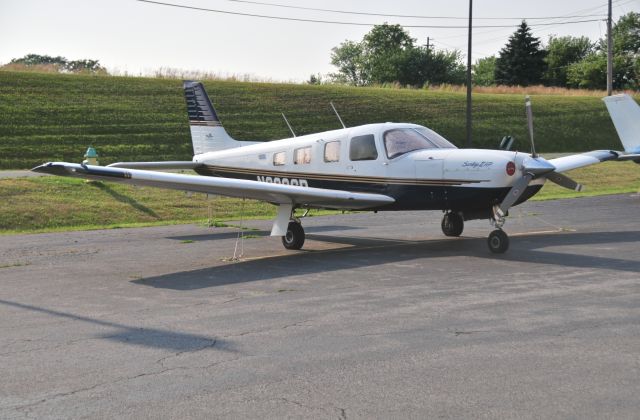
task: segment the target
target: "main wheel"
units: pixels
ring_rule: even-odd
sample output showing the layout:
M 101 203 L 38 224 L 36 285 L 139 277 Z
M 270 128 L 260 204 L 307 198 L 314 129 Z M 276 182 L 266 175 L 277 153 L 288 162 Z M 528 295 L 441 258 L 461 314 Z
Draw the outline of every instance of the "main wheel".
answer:
M 305 233 L 303 228 L 301 224 L 296 222 L 289 222 L 286 234 L 282 238 L 282 243 L 286 249 L 297 250 L 301 249 L 305 241 Z
M 499 254 L 506 252 L 509 246 L 509 238 L 507 234 L 503 231 L 498 229 L 490 233 L 488 240 L 488 246 L 491 252 Z
M 448 212 L 444 214 L 441 225 L 444 235 L 454 237 L 460 236 L 463 231 L 464 227 L 464 221 L 462 217 L 459 213 L 453 212 Z

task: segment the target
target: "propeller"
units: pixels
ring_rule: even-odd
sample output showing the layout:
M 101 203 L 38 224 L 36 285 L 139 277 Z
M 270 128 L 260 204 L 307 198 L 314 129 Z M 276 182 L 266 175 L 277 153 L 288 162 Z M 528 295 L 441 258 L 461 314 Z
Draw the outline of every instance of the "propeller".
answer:
M 526 158 L 523 162 L 522 170 L 523 176 L 514 183 L 506 196 L 496 209 L 496 213 L 501 217 L 505 216 L 510 208 L 514 205 L 523 194 L 531 181 L 535 179 L 543 177 L 565 188 L 577 191 L 583 191 L 583 186 L 565 175 L 557 172 L 555 166 L 537 154 L 535 149 L 533 123 L 533 117 L 530 97 L 526 95 L 525 102 L 525 107 L 527 118 L 528 128 L 531 145 L 531 156 Z

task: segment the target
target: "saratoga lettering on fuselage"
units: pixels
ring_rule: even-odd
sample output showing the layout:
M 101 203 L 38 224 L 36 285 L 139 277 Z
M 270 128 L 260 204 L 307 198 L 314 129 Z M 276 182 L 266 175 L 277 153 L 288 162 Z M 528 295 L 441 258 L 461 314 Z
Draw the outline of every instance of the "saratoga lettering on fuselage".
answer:
M 260 182 L 272 183 L 276 184 L 289 185 L 295 186 L 308 187 L 308 181 L 303 179 L 298 179 L 292 178 L 292 179 L 281 177 L 283 178 L 277 177 L 261 176 L 257 176 L 257 180 Z

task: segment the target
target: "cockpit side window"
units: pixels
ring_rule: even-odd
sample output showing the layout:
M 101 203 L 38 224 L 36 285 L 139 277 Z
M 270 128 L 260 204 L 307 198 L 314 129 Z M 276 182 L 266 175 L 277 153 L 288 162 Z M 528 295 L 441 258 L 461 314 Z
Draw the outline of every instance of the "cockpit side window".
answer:
M 425 128 L 401 128 L 390 130 L 384 133 L 383 141 L 388 159 L 392 159 L 413 151 L 418 150 L 442 148 L 456 148 L 453 145 L 433 131 Z
M 422 135 L 439 148 L 456 148 L 456 146 L 451 143 L 443 137 L 434 131 L 429 129 L 425 127 L 418 127 L 413 129 L 417 131 Z
M 376 148 L 374 135 L 368 134 L 351 138 L 350 144 L 349 155 L 351 161 L 370 160 L 376 160 L 378 156 L 378 153 Z

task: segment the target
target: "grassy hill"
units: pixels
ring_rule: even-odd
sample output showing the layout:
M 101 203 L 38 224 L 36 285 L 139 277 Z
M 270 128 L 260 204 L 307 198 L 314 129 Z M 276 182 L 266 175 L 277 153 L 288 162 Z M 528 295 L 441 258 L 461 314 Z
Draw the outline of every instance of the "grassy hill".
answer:
M 102 165 L 117 161 L 174 160 L 190 160 L 192 153 L 181 81 L 145 78 L 104 77 L 27 73 L 0 71 L 0 169 L 29 168 L 46 161 L 59 160 L 78 162 L 89 144 L 97 147 Z M 288 138 L 289 132 L 279 113 L 284 112 L 299 135 L 340 127 L 328 104 L 333 101 L 347 125 L 389 121 L 421 123 L 439 132 L 459 146 L 463 146 L 465 137 L 465 93 L 395 89 L 208 81 L 204 83 L 229 134 L 241 140 Z M 604 105 L 597 97 L 533 95 L 537 149 L 543 152 L 564 152 L 621 147 Z M 528 150 L 523 94 L 474 94 L 474 147 L 495 148 L 503 135 L 515 135 L 519 150 Z

